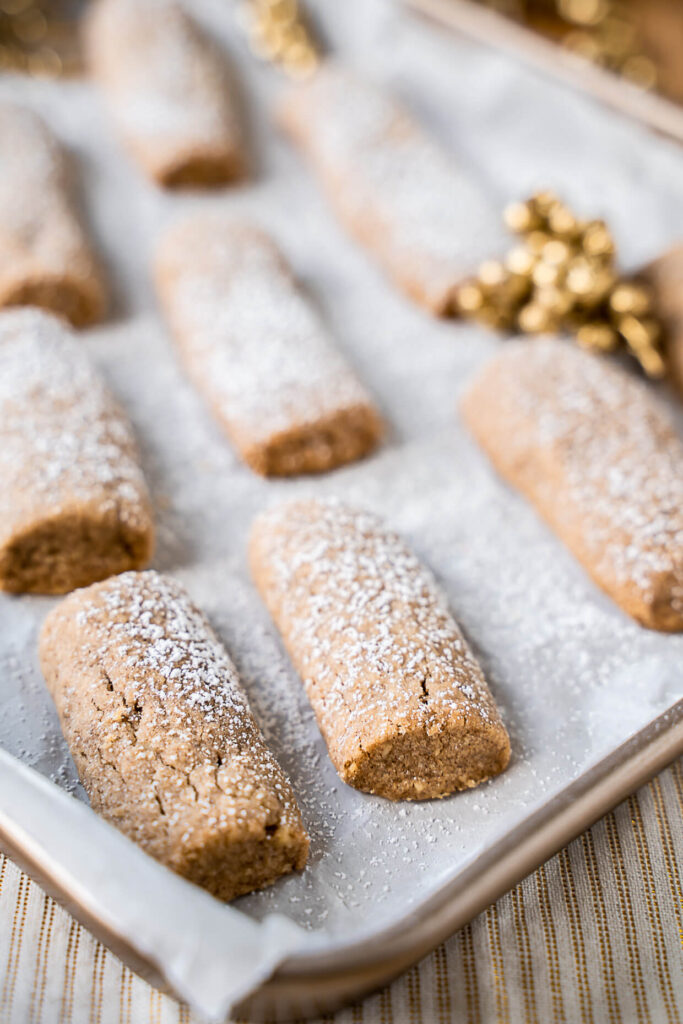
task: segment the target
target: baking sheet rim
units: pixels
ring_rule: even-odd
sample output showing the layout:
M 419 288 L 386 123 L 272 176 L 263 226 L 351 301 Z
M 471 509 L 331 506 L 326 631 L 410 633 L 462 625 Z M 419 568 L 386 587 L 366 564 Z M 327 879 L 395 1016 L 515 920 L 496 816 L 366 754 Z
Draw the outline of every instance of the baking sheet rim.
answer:
M 405 917 L 360 942 L 325 951 L 302 954 L 284 961 L 262 989 L 238 1007 L 240 1013 L 250 1013 L 253 1019 L 288 1019 L 282 1008 L 306 986 L 306 997 L 316 1004 L 304 1012 L 317 1013 L 337 1008 L 389 982 L 466 924 L 683 753 L 683 700 L 678 701 L 503 835 L 481 855 Z M 310 987 L 317 982 L 321 992 L 313 992 Z
M 402 918 L 357 941 L 347 941 L 318 951 L 297 953 L 283 960 L 269 979 L 231 1010 L 238 1017 L 253 1020 L 284 1020 L 318 1015 L 338 1008 L 364 996 L 395 978 L 467 923 L 582 832 L 683 753 L 683 700 L 678 701 L 509 830 L 448 882 Z M 158 987 L 174 994 L 158 965 L 134 947 L 128 938 L 115 932 L 62 887 L 48 865 L 40 863 L 0 825 L 0 848 L 133 970 Z
M 679 142 L 683 142 L 683 107 L 660 93 L 643 89 L 614 73 L 601 67 L 547 39 L 537 32 L 508 18 L 491 8 L 480 8 L 469 0 L 401 0 L 407 8 L 432 20 L 444 28 L 461 32 L 484 45 L 496 48 L 514 57 L 525 59 L 538 71 L 597 98 L 614 109 Z

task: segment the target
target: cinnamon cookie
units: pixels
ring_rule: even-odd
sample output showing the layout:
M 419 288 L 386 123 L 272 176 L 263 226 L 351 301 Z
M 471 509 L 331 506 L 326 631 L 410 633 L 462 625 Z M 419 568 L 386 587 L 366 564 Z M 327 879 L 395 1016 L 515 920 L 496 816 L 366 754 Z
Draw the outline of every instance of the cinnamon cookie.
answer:
M 501 475 L 535 504 L 536 508 L 604 591 L 639 623 L 661 631 L 683 630 L 683 447 L 666 414 L 646 385 L 606 359 L 556 339 L 508 342 L 470 385 L 461 404 L 464 420 Z
M 129 572 L 71 594 L 48 615 L 39 640 L 41 665 L 80 776 L 94 809 L 150 854 L 177 873 L 224 900 L 271 884 L 280 876 L 305 865 L 309 842 L 290 786 L 267 746 L 249 709 L 236 670 L 202 613 L 194 606 L 180 584 L 155 572 Z
M 90 362 L 83 347 L 61 321 L 36 309 L 0 312 L 0 570 L 0 589 L 16 592 L 62 593 L 123 570 L 144 565 L 151 556 L 154 533 L 150 503 L 129 424 Z
M 242 178 L 246 170 L 245 148 L 233 82 L 223 56 L 181 7 L 171 0 L 98 0 L 85 18 L 85 37 L 89 66 L 103 90 L 112 115 L 129 150 L 152 179 L 165 186 L 219 186 Z
M 155 265 L 159 297 L 187 372 L 246 463 L 257 472 L 272 477 L 324 471 L 362 457 L 376 446 L 382 432 L 382 422 L 369 396 L 334 345 L 315 310 L 300 291 L 275 243 L 262 230 L 224 215 L 202 212 L 178 224 L 162 240 Z
M 63 149 L 41 118 L 30 110 L 2 101 L 0 108 L 0 307 L 20 305 L 38 306 L 63 316 L 76 326 L 85 326 L 101 319 L 105 305 L 105 292 L 100 270 L 72 202 L 69 162 Z
M 279 118 L 284 128 L 306 154 L 319 177 L 332 207 L 347 230 L 372 253 L 392 279 L 419 303 L 440 316 L 454 313 L 454 290 L 480 263 L 505 245 L 498 219 L 476 186 L 398 102 L 377 87 L 355 76 L 351 71 L 327 61 L 310 79 L 292 88 L 280 107 Z
M 345 782 L 361 790 L 393 799 L 428 799 L 477 785 L 505 769 L 511 752 L 508 737 L 481 670 L 450 613 L 432 575 L 398 537 L 373 516 L 330 501 L 307 500 L 290 503 L 261 515 L 253 526 L 249 550 L 252 575 L 302 679 L 335 768 Z

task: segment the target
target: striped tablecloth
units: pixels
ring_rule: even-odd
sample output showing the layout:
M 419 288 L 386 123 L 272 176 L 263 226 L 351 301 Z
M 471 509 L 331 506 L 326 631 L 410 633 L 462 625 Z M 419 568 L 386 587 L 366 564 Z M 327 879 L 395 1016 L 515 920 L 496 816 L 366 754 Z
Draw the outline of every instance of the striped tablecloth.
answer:
M 678 1022 L 683 1014 L 683 760 L 634 795 L 383 992 L 328 1019 L 343 1024 L 470 1022 L 483 1024 L 573 1022 Z M 0 1021 L 4 1024 L 119 1024 L 166 1024 L 196 1020 L 189 1011 L 140 980 L 7 859 L 0 859 Z

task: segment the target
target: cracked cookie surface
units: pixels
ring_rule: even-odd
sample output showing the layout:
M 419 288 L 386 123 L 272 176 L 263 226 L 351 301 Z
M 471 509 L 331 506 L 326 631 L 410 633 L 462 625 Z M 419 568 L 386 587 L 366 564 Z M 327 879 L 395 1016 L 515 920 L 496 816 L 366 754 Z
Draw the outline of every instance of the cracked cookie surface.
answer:
M 290 786 L 266 744 L 248 706 L 235 667 L 206 620 L 179 583 L 154 571 L 126 573 L 70 595 L 49 614 L 40 636 L 41 666 L 59 713 L 62 728 L 93 808 L 151 855 L 182 876 L 225 900 L 268 885 L 282 875 L 305 865 L 309 842 Z
M 401 539 L 374 516 L 331 501 L 308 500 L 289 503 L 262 514 L 253 526 L 250 543 L 251 572 L 302 679 L 334 765 L 343 780 L 356 788 L 393 799 L 429 799 L 476 785 L 505 769 L 510 755 L 509 739 L 481 669 L 449 611 L 433 577 Z

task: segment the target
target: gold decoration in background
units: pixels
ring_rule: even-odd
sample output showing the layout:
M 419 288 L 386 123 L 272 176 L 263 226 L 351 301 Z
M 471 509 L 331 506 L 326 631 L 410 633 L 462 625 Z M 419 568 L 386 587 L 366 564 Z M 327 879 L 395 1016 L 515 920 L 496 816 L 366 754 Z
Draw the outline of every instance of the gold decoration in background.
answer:
M 628 4 L 620 0 L 479 0 L 507 17 L 530 24 L 558 40 L 564 47 L 598 65 L 616 73 L 645 89 L 652 89 L 657 86 L 658 74 L 655 62 L 645 53 L 637 24 Z
M 618 0 L 556 0 L 559 15 L 574 27 L 563 36 L 562 45 L 599 65 L 616 72 L 642 88 L 651 89 L 657 85 L 657 71 L 655 63 L 643 52 L 636 24 L 626 5 Z
M 620 277 L 616 269 L 616 249 L 610 232 L 603 220 L 581 221 L 553 192 L 540 192 L 525 202 L 514 203 L 505 208 L 505 224 L 521 238 L 503 260 L 488 260 L 480 266 L 477 276 L 462 284 L 456 295 L 457 310 L 462 315 L 496 329 L 530 334 L 569 332 L 582 347 L 602 352 L 626 349 L 635 357 L 648 376 L 656 379 L 665 375 L 661 326 L 655 314 L 651 289 L 642 281 Z
M 247 36 L 252 53 L 263 60 L 277 64 L 291 77 L 303 79 L 311 75 L 317 68 L 319 61 L 319 49 L 299 0 L 240 0 L 239 11 L 239 21 Z
M 18 71 L 37 76 L 51 77 L 78 73 L 82 68 L 78 37 L 78 16 L 82 5 L 68 0 L 0 0 L 0 71 Z

